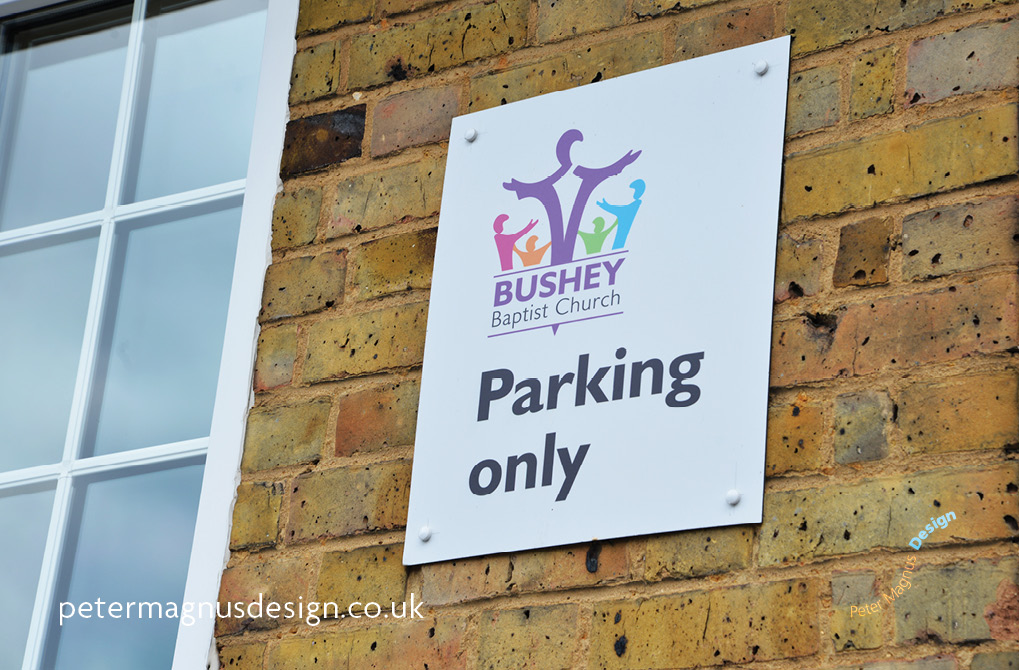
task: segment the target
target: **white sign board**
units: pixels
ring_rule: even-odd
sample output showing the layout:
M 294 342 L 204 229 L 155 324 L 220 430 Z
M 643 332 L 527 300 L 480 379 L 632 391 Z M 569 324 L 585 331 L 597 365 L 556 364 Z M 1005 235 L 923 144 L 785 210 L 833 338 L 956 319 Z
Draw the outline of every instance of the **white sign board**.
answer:
M 404 561 L 409 564 L 643 534 L 761 521 L 774 267 L 790 41 L 787 37 L 458 117 L 452 123 L 429 309 Z

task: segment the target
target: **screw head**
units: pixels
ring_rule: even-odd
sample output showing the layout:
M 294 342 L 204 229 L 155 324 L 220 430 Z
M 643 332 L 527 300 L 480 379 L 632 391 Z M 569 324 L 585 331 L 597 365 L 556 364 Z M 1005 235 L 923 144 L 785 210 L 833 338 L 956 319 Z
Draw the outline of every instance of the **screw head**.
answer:
M 421 527 L 418 534 L 419 539 L 423 542 L 428 542 L 432 536 L 432 532 L 429 526 L 426 525 Z
M 738 504 L 741 499 L 741 495 L 739 491 L 734 489 L 730 489 L 726 494 L 726 500 L 729 505 L 734 506 Z
M 465 133 L 464 137 L 467 142 L 473 142 L 478 138 L 478 133 L 476 129 L 470 127 Z
M 753 67 L 757 75 L 762 76 L 766 74 L 769 68 L 767 61 L 761 60 L 755 62 Z

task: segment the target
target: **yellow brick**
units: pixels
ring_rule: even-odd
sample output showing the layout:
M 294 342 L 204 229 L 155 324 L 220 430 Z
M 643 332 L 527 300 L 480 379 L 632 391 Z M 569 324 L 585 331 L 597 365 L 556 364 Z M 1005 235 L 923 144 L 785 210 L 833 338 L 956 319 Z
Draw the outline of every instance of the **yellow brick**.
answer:
M 420 670 L 426 667 L 444 670 L 461 670 L 465 668 L 467 656 L 462 649 L 465 643 L 466 622 L 460 619 L 445 618 L 436 620 L 422 619 L 395 624 L 373 625 L 369 628 L 340 633 L 326 633 L 304 638 L 287 638 L 268 651 L 266 670 L 306 670 L 317 667 L 327 669 L 348 668 L 352 670 Z M 370 625 L 372 620 L 360 619 Z
M 355 38 L 351 47 L 349 81 L 350 88 L 363 88 L 443 69 L 481 58 L 487 57 L 523 46 L 526 38 L 527 0 L 502 0 L 491 4 L 475 5 L 406 24 L 397 24 L 388 29 L 375 31 Z
M 406 572 L 401 562 L 402 545 L 387 546 L 376 546 L 345 551 L 327 553 L 323 555 L 316 595 L 319 602 L 338 602 L 342 608 L 355 602 L 361 603 L 361 607 L 355 606 L 353 611 L 362 610 L 365 603 L 376 602 L 388 611 L 393 603 L 397 603 L 397 611 L 404 600 L 406 581 Z
M 309 579 L 312 569 L 311 560 L 298 557 L 284 557 L 275 552 L 261 552 L 257 561 L 248 561 L 238 566 L 227 568 L 223 573 L 220 588 L 219 601 L 224 612 L 229 607 L 233 615 L 216 619 L 216 635 L 228 635 L 247 630 L 265 630 L 302 622 L 297 617 L 288 619 L 286 610 L 282 608 L 283 603 L 307 602 L 310 598 Z M 281 608 L 274 613 L 266 609 L 271 602 L 281 603 Z M 249 608 L 249 604 L 261 602 L 262 606 L 261 612 L 255 607 Z
M 906 450 L 912 453 L 938 453 L 987 449 L 994 450 L 1019 442 L 1019 383 L 1014 371 L 995 374 L 957 378 L 935 383 L 917 383 L 905 388 L 898 400 L 899 410 L 898 423 L 906 440 Z
M 596 45 L 586 49 L 570 52 L 534 63 L 472 79 L 470 111 L 476 111 L 543 94 L 575 87 L 592 82 L 638 71 L 661 64 L 663 51 L 661 33 L 649 33 Z
M 295 464 L 317 461 L 321 455 L 330 407 L 329 399 L 317 399 L 300 405 L 253 408 L 249 414 L 241 466 L 243 471 L 248 472 Z
M 292 324 L 271 328 L 263 328 L 259 335 L 254 373 L 254 387 L 256 392 L 291 383 L 297 352 L 297 326 Z
M 425 289 L 430 286 L 435 252 L 436 230 L 425 230 L 371 241 L 355 249 L 351 258 L 353 285 L 357 287 L 357 298 L 362 300 L 400 291 L 415 289 Z
M 870 0 L 866 2 L 818 2 L 814 0 L 790 0 L 786 14 L 786 30 L 794 36 L 792 47 L 793 54 L 797 55 L 829 47 L 841 43 L 858 39 L 879 31 L 886 32 L 931 21 L 943 15 L 950 0 Z
M 861 649 L 875 649 L 882 646 L 884 611 L 875 611 L 872 606 L 880 600 L 874 573 L 862 572 L 834 572 L 832 578 L 832 591 L 833 595 L 831 627 L 832 641 L 836 651 L 842 651 Z
M 389 530 L 406 525 L 410 472 L 410 463 L 405 460 L 361 466 L 354 466 L 314 472 L 294 478 L 291 487 L 291 504 L 286 536 L 287 541 L 296 541 L 349 535 L 374 530 Z
M 470 558 L 429 564 L 422 566 L 422 600 L 432 605 L 440 605 L 491 597 L 509 592 L 511 588 L 512 570 L 509 556 L 498 556 Z
M 625 16 L 625 3 L 614 0 L 543 0 L 538 2 L 537 28 L 536 35 L 539 43 L 553 42 L 577 35 L 618 26 L 623 23 Z
M 282 485 L 268 482 L 244 482 L 239 485 L 233 512 L 233 522 L 231 530 L 231 548 L 274 545 L 277 541 L 279 533 L 279 520 L 283 489 Z
M 832 126 L 838 123 L 840 106 L 839 101 L 839 89 L 840 67 L 835 64 L 801 71 L 790 75 L 786 125 L 786 134 L 791 135 Z
M 894 80 L 897 49 L 893 45 L 862 54 L 853 64 L 850 101 L 850 110 L 853 119 L 860 119 L 893 111 Z
M 263 666 L 262 662 L 265 649 L 265 643 L 251 643 L 225 646 L 219 651 L 220 669 L 225 670 L 262 670 Z
M 299 257 L 274 263 L 267 268 L 260 319 L 271 320 L 315 312 L 342 302 L 346 272 L 345 251 L 323 253 L 313 257 Z
M 297 52 L 294 59 L 289 97 L 290 104 L 305 102 L 326 96 L 336 91 L 339 81 L 339 42 L 325 42 Z
M 972 113 L 962 117 L 937 120 L 895 132 L 794 155 L 786 160 L 782 203 L 783 220 L 836 213 L 852 208 L 861 208 L 885 201 L 918 196 L 948 190 L 1015 173 L 1019 168 L 1017 128 L 1017 106 L 1012 104 Z
M 573 653 L 578 643 L 577 626 L 578 611 L 576 605 L 556 605 L 545 607 L 530 607 L 522 609 L 489 612 L 482 614 L 480 624 L 479 658 L 485 670 L 516 670 L 522 668 L 537 670 L 560 670 L 573 667 Z
M 824 434 L 825 416 L 821 406 L 808 401 L 768 408 L 765 473 L 770 477 L 788 472 L 818 470 L 824 463 L 822 448 L 822 439 Z
M 918 567 L 910 577 L 911 587 L 894 603 L 895 643 L 907 645 L 926 642 L 932 639 L 952 643 L 973 643 L 993 639 L 1015 639 L 1016 623 L 1016 599 L 1019 594 L 1016 584 L 1019 564 L 1014 557 L 997 561 L 983 560 L 959 561 L 955 564 L 946 566 L 926 566 L 917 560 Z M 1011 511 L 1015 514 L 1015 505 Z
M 427 315 L 427 303 L 415 303 L 316 323 L 309 328 L 309 341 L 303 375 L 305 381 L 312 382 L 363 374 L 395 367 L 402 367 L 420 364 L 423 356 L 424 338 Z
M 818 617 L 819 595 L 815 583 L 804 580 L 791 581 L 704 591 L 694 591 L 642 600 L 632 598 L 597 604 L 594 609 L 588 667 L 611 668 L 640 668 L 650 670 L 695 667 L 808 656 L 818 650 Z
M 976 470 L 958 469 L 922 472 L 904 476 L 873 479 L 850 485 L 765 493 L 758 562 L 764 566 L 867 551 L 876 548 L 908 549 L 910 539 L 923 529 L 936 509 L 955 512 L 957 517 L 948 532 L 936 533 L 923 545 L 954 544 L 1010 538 L 1014 532 L 1002 515 L 1019 508 L 1019 494 L 1014 490 L 1019 464 L 1010 464 Z
M 682 10 L 716 3 L 722 0 L 634 0 L 632 11 L 640 18 L 656 16 L 669 12 Z
M 382 170 L 378 172 L 359 176 L 340 182 L 337 188 L 336 199 L 326 233 L 327 239 L 358 232 L 373 230 L 396 222 L 427 217 L 438 214 L 441 196 L 445 157 L 430 154 L 413 163 Z
M 754 528 L 746 526 L 732 526 L 702 530 L 695 530 L 652 536 L 647 540 L 644 580 L 651 581 L 667 578 L 686 578 L 742 569 L 749 566 L 753 547 Z
M 511 587 L 518 592 L 545 591 L 624 581 L 631 578 L 633 570 L 629 559 L 628 542 L 618 541 L 524 552 L 511 556 Z
M 272 229 L 272 249 L 277 250 L 309 244 L 315 238 L 322 198 L 321 191 L 317 186 L 286 191 L 278 197 L 275 205 Z
M 323 31 L 338 25 L 360 22 L 371 17 L 374 0 L 344 0 L 340 2 L 336 0 L 303 0 L 300 4 L 300 8 L 297 25 L 298 34 Z

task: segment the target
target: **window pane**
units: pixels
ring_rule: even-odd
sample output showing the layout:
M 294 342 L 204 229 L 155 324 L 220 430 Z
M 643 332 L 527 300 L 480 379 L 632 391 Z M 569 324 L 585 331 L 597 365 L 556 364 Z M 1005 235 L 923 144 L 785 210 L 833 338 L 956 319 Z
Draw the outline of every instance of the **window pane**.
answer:
M 193 461 L 180 468 L 135 470 L 119 478 L 92 481 L 76 489 L 69 529 L 70 544 L 55 601 L 43 667 L 76 670 L 136 670 L 142 668 L 170 668 L 179 620 L 173 618 L 141 617 L 136 604 L 129 613 L 124 608 L 115 619 L 106 608 L 108 603 L 157 602 L 165 609 L 168 603 L 182 604 L 204 465 Z M 94 602 L 102 598 L 104 611 L 93 611 L 90 618 L 65 618 L 61 627 L 59 602 L 73 603 Z
M 81 349 L 99 239 L 94 232 L 85 236 L 79 235 L 0 248 L 0 410 L 0 472 L 61 460 Z
M 6 549 L 0 553 L 0 613 L 0 668 L 17 668 L 21 665 L 27 639 L 55 492 L 53 485 L 15 492 L 0 493 L 0 533 Z
M 132 229 L 116 242 L 111 292 L 99 357 L 91 414 L 94 419 L 86 439 L 86 451 L 98 455 L 208 436 L 222 350 L 240 212 L 237 207 Z
M 124 7 L 17 31 L 5 47 L 9 78 L 3 110 L 0 191 L 0 231 L 102 209 L 105 200 L 124 71 L 131 7 Z M 42 198 L 40 187 L 48 184 Z
M 201 4 L 151 3 L 166 8 L 146 21 L 142 74 L 125 201 L 132 202 L 244 178 L 250 145 L 264 28 L 266 0 L 218 0 Z

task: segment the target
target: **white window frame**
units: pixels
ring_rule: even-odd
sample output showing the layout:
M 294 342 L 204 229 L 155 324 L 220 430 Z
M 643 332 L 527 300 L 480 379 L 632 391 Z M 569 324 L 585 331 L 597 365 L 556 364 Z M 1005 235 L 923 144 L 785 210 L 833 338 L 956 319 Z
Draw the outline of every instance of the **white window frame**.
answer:
M 229 540 L 247 413 L 253 404 L 252 375 L 259 329 L 257 318 L 260 308 L 264 273 L 271 260 L 271 224 L 274 199 L 281 186 L 279 171 L 286 123 L 289 118 L 288 95 L 291 68 L 296 48 L 295 37 L 299 0 L 269 0 L 249 160 L 245 179 L 132 205 L 117 205 L 130 129 L 119 121 L 105 208 L 100 214 L 75 216 L 39 226 L 0 232 L 0 242 L 28 241 L 54 232 L 96 227 L 101 217 L 99 250 L 71 416 L 71 423 L 61 463 L 17 470 L 17 474 L 0 472 L 0 490 L 43 481 L 56 481 L 54 505 L 22 670 L 39 670 L 67 525 L 72 476 L 103 473 L 125 465 L 153 464 L 205 454 L 205 467 L 183 602 L 217 602 L 221 576 L 229 557 Z M 86 390 L 90 387 L 102 314 L 91 307 L 102 303 L 111 267 L 113 227 L 110 223 L 116 205 L 117 221 L 139 217 L 161 210 L 243 197 L 238 242 L 224 337 L 224 344 L 209 437 L 144 449 L 74 460 L 84 423 Z M 214 635 L 215 619 L 197 618 L 191 627 L 179 623 L 172 669 L 218 668 Z M 119 113 L 121 121 L 132 113 L 141 32 L 139 28 L 144 9 L 144 2 L 135 4 L 128 42 L 128 61 Z M 0 22 L 11 15 L 58 6 L 62 0 L 0 0 Z

